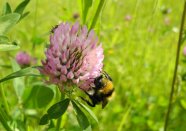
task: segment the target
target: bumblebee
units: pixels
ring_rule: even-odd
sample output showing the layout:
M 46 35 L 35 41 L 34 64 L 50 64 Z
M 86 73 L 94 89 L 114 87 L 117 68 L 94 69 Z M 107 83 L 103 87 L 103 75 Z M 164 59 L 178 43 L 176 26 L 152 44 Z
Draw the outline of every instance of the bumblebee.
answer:
M 89 91 L 87 92 L 86 90 L 85 92 L 89 97 L 91 101 L 91 102 L 88 100 L 82 97 L 80 98 L 84 101 L 90 106 L 93 107 L 97 106 L 96 105 L 101 103 L 102 105 L 102 109 L 106 106 L 109 100 L 109 99 L 112 95 L 114 91 L 114 89 L 111 77 L 105 72 L 102 72 L 102 74 L 94 79 L 94 83 L 95 87 L 94 87 Z

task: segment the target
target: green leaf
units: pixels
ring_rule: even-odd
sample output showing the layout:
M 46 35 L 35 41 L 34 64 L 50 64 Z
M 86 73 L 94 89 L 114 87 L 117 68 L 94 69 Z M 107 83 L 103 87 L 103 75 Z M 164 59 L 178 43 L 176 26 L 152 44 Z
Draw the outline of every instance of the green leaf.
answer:
M 27 16 L 30 12 L 25 12 L 27 13 L 22 14 L 21 18 L 20 19 L 20 20 Z
M 40 108 L 45 107 L 50 103 L 54 96 L 54 90 L 50 87 L 49 86 L 42 83 L 37 83 L 39 84 L 35 84 L 30 88 L 26 88 L 23 96 L 24 103 L 23 101 L 24 107 L 29 108 Z
M 1 35 L 0 36 L 0 51 L 6 51 L 15 50 L 20 48 L 16 42 L 15 41 L 11 42 L 7 36 Z
M 11 7 L 8 2 L 6 2 L 3 8 L 3 13 L 1 14 L 5 15 L 8 14 L 12 12 Z
M 34 86 L 32 87 L 25 88 L 25 91 L 24 91 L 22 99 L 23 99 L 23 104 L 25 108 L 36 108 L 35 100 L 37 89 L 38 88 Z
M 37 67 L 27 67 L 29 68 L 25 68 L 18 71 L 12 73 L 5 77 L 1 79 L 0 78 L 0 83 L 1 83 L 8 80 L 19 77 L 26 76 L 41 76 L 38 71 Z
M 89 125 L 86 129 L 82 130 L 85 131 L 92 131 L 91 125 Z
M 90 7 L 92 6 L 92 0 L 82 0 L 82 14 L 83 22 L 85 25 L 87 15 Z
M 97 22 L 99 16 L 104 6 L 104 4 L 106 0 L 100 0 L 99 3 L 98 7 L 94 16 L 92 20 L 91 27 L 90 25 L 89 31 L 94 28 Z
M 0 34 L 4 34 L 5 33 L 10 29 L 17 23 L 20 18 L 20 14 L 16 13 L 10 13 L 12 14 L 3 15 L 5 16 L 0 16 Z
M 86 130 L 91 127 L 89 127 L 90 125 L 88 119 L 84 113 L 82 110 L 81 112 L 81 110 L 73 100 L 72 102 L 73 106 L 75 110 L 77 119 L 79 124 L 83 131 L 84 130 Z
M 43 116 L 42 117 L 40 120 L 39 125 L 43 125 L 48 124 L 49 121 L 48 114 L 46 114 Z
M 68 99 L 64 99 L 66 100 L 63 100 L 55 104 L 49 108 L 47 112 L 49 116 L 49 118 L 54 119 L 56 119 L 63 115 L 67 109 L 68 105 L 69 105 L 69 101 L 71 100 Z
M 25 87 L 24 82 L 24 78 L 23 77 L 21 78 L 20 76 L 19 78 L 15 78 L 13 81 L 15 91 L 17 96 L 20 101 L 21 99 L 21 98 L 23 94 Z M 20 67 L 14 59 L 11 59 L 12 67 L 14 72 L 20 70 L 21 68 Z
M 98 120 L 94 113 L 86 106 L 82 103 L 78 101 L 76 101 L 77 104 L 86 111 L 93 120 L 95 120 L 96 123 L 98 123 Z
M 16 50 L 20 48 L 18 45 L 11 44 L 13 45 L 7 44 L 0 44 L 0 51 L 7 51 Z
M 117 130 L 118 131 L 122 131 L 122 127 L 127 123 L 128 119 L 127 119 L 130 113 L 131 109 L 131 107 L 128 107 L 127 111 L 124 113 L 123 114 L 122 121 L 121 119 L 120 124 Z
M 4 44 L 9 42 L 9 38 L 7 36 L 1 35 L 0 36 L 0 44 Z
M 48 87 L 43 85 L 39 85 L 37 88 L 38 90 L 36 95 L 36 99 L 37 107 L 42 108 L 40 107 L 45 107 L 46 106 L 50 103 L 54 96 L 54 94 L 53 90 Z
M 19 4 L 14 11 L 15 12 L 20 14 L 24 13 L 23 12 L 30 0 L 25 0 Z

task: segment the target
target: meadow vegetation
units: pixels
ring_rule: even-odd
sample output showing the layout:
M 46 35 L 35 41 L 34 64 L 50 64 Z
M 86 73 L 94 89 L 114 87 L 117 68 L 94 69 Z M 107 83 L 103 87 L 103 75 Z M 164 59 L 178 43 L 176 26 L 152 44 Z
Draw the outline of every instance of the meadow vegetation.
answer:
M 168 106 L 175 64 L 177 47 L 181 21 L 184 4 L 184 0 L 175 1 L 165 0 L 106 0 L 101 11 L 94 29 L 99 38 L 104 50 L 104 69 L 112 77 L 115 91 L 112 99 L 103 110 L 100 105 L 90 109 L 95 113 L 99 122 L 97 123 L 88 117 L 91 124 L 92 130 L 109 131 L 117 130 L 118 131 L 163 131 L 165 122 L 165 118 Z M 29 2 L 24 11 L 30 13 L 22 19 L 6 34 L 10 40 L 16 42 L 20 48 L 16 50 L 6 51 L 0 52 L 0 80 L 18 69 L 14 59 L 18 51 L 24 51 L 36 59 L 36 63 L 32 63 L 32 66 L 41 66 L 41 60 L 45 58 L 44 52 L 49 42 L 49 36 L 51 29 L 61 22 L 68 22 L 73 24 L 78 21 L 82 25 L 84 24 L 90 27 L 100 0 L 94 0 L 87 14 L 86 21 L 82 17 L 82 9 L 81 0 L 33 0 Z M 39 130 L 44 130 L 48 126 L 43 126 L 39 125 L 39 120 L 46 112 L 49 107 L 59 101 L 59 94 L 54 85 L 51 85 L 44 95 L 41 92 L 46 89 L 42 88 L 43 79 L 39 77 L 27 76 L 14 79 L 1 83 L 1 89 L 0 102 L 2 109 L 9 110 L 8 114 L 13 122 L 7 124 L 20 130 L 26 130 L 30 131 Z M 178 70 L 172 104 L 167 131 L 185 131 L 186 115 L 186 55 L 183 54 L 184 40 L 182 41 Z M 71 130 L 75 131 L 81 130 L 79 126 L 73 111 L 72 106 L 69 106 L 66 113 L 62 116 L 61 127 L 64 130 Z M 1 0 L 0 4 L 1 10 L 7 1 L 13 10 L 21 1 L 7 0 Z M 19 90 L 19 86 L 24 87 L 21 98 L 16 94 Z M 5 130 L 4 126 L 0 124 L 0 130 Z M 24 83 L 15 84 L 18 79 Z M 3 96 L 5 96 L 7 105 L 5 105 Z M 54 98 L 45 102 L 48 97 Z M 184 32 L 186 32 L 186 23 L 184 26 Z M 56 120 L 54 120 L 54 125 L 56 124 Z

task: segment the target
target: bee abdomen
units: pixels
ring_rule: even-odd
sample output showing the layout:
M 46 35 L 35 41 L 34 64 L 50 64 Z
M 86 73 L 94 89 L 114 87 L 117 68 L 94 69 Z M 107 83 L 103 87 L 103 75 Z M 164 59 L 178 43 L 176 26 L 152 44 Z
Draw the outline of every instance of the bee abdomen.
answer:
M 114 91 L 114 87 L 113 89 L 108 92 L 109 93 L 104 94 L 105 97 L 107 97 L 111 96 Z

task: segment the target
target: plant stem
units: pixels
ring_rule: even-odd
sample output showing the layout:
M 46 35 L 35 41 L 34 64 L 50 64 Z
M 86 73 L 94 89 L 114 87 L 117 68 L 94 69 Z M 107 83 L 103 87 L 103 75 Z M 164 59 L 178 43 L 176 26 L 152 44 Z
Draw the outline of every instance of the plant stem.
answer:
M 62 120 L 62 116 L 57 119 L 56 130 L 59 131 L 60 131 L 61 122 Z M 61 100 L 65 97 L 63 95 L 65 94 L 61 93 L 61 97 L 60 100 Z
M 96 23 L 102 8 L 103 8 L 103 6 L 105 2 L 105 0 L 100 0 L 100 2 L 97 9 L 96 13 L 93 19 L 90 27 L 89 30 L 95 27 Z
M 36 0 L 35 7 L 34 21 L 34 25 L 33 30 L 32 39 L 35 39 L 36 37 L 37 23 L 37 16 L 38 4 L 38 0 Z M 36 45 L 33 41 L 32 46 L 32 52 L 35 53 L 35 47 Z
M 85 21 L 86 19 L 83 12 L 84 12 L 84 0 L 81 0 L 81 4 L 82 14 L 82 19 L 84 25 L 85 23 Z
M 3 104 L 4 104 L 6 113 L 9 115 L 9 108 L 6 98 L 2 85 L 0 83 L 0 90 L 2 98 Z
M 173 96 L 174 92 L 174 88 L 176 80 L 178 66 L 179 60 L 180 49 L 182 40 L 182 35 L 185 21 L 186 13 L 186 0 L 185 0 L 184 5 L 183 13 L 182 16 L 180 29 L 178 43 L 177 47 L 177 51 L 175 65 L 174 73 L 173 78 L 171 90 L 170 95 L 168 108 L 165 120 L 164 131 L 168 130 L 167 129 L 169 119 L 170 115 L 170 111 L 171 109 Z
M 8 131 L 11 131 L 11 129 L 7 123 L 7 119 L 6 121 L 5 118 L 3 116 L 4 111 L 3 113 L 1 109 L 0 110 L 0 121 L 5 129 Z
M 57 126 L 56 127 L 57 131 L 61 130 L 60 129 L 62 117 L 59 117 L 57 121 Z

